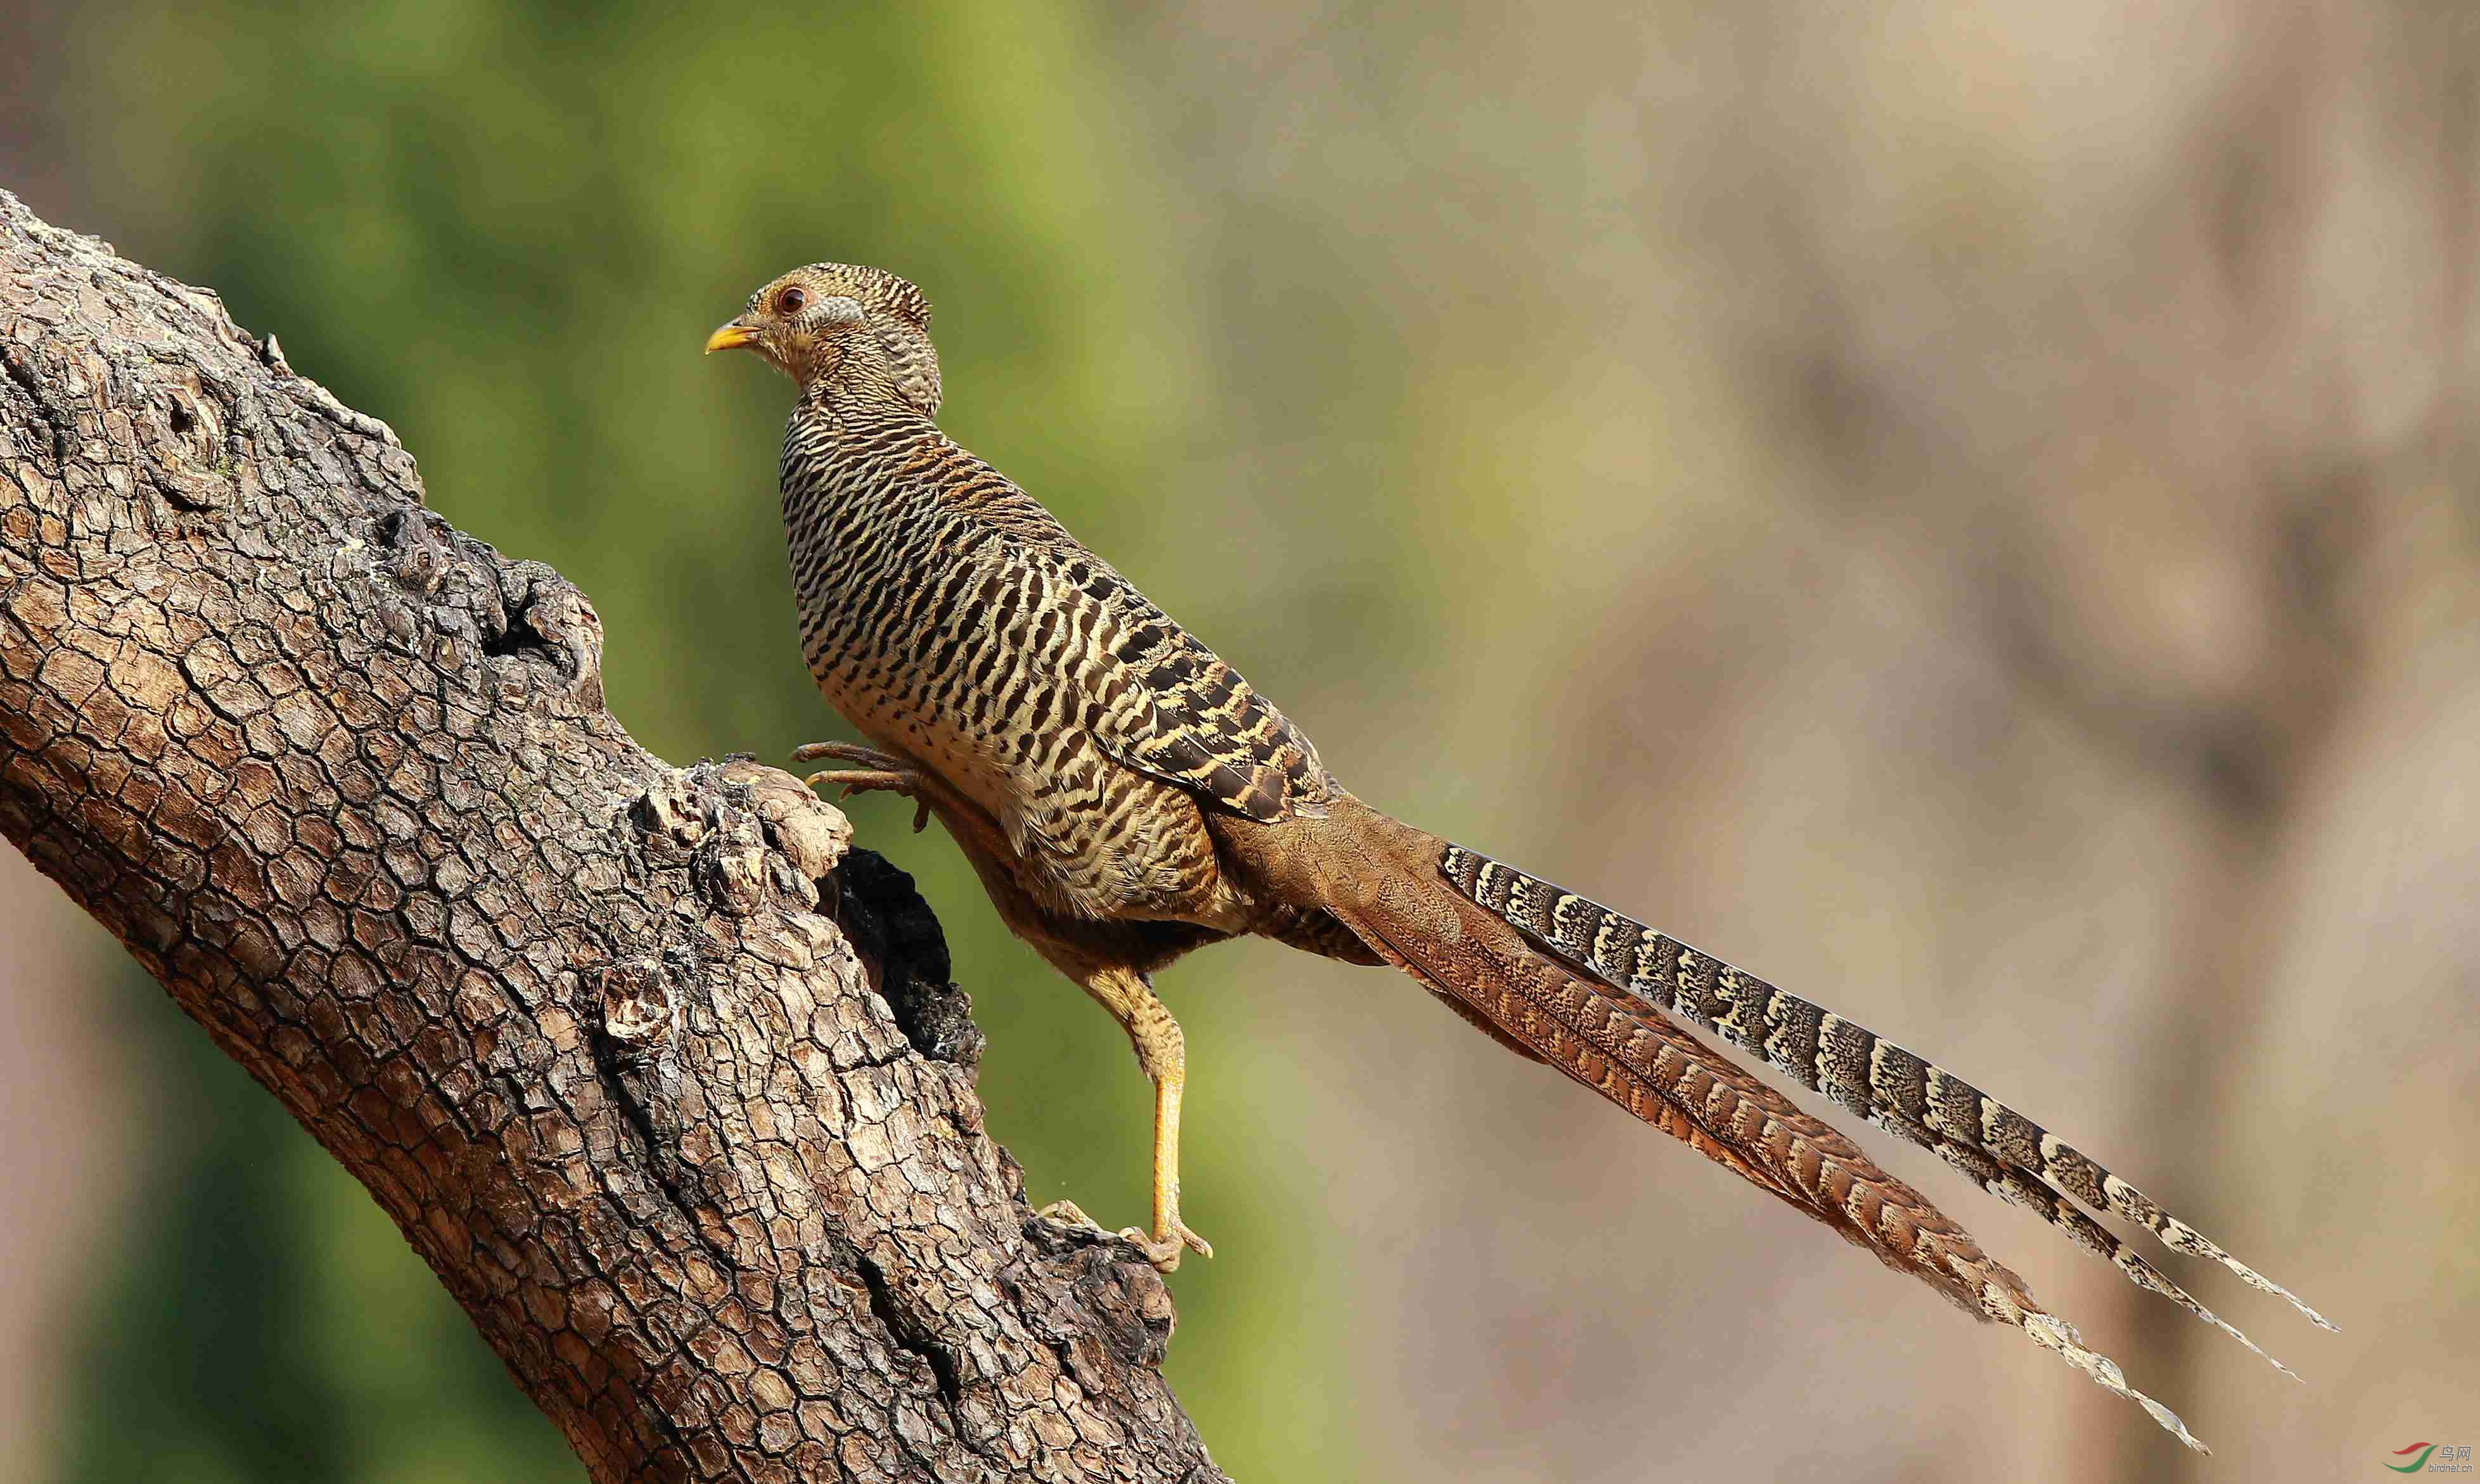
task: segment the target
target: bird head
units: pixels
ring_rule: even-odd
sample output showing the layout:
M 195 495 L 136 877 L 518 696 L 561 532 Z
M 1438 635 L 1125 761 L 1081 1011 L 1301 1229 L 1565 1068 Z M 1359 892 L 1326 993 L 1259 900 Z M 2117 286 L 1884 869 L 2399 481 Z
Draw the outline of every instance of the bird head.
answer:
M 925 417 L 935 417 L 942 400 L 938 355 L 927 335 L 930 307 L 918 289 L 906 280 L 872 267 L 816 262 L 776 277 L 752 295 L 743 313 L 717 328 L 707 340 L 706 351 L 748 348 L 793 379 L 805 392 L 822 386 L 847 390 L 890 392 Z

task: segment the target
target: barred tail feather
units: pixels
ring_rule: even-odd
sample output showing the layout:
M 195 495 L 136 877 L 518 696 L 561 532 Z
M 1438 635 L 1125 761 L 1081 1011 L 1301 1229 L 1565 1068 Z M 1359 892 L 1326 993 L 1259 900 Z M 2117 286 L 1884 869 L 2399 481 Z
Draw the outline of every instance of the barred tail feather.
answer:
M 2173 1412 L 2129 1386 L 2117 1365 L 2082 1346 L 2073 1328 L 2039 1306 L 2021 1278 L 1987 1255 L 1971 1235 L 1901 1181 L 1882 1170 L 1838 1130 L 1797 1109 L 1766 1082 L 1710 1049 L 1645 998 L 1595 982 L 1533 943 L 1493 909 L 1438 882 L 1434 869 L 1444 843 L 1347 799 L 1330 819 L 1288 831 L 1281 846 L 1246 822 L 1220 821 L 1219 840 L 1286 899 L 1313 899 L 1382 956 L 1493 1031 L 1866 1249 L 1890 1267 L 1918 1278 L 1973 1315 L 2018 1328 L 2112 1392 L 2136 1402 L 2187 1446 L 2206 1449 Z
M 1927 1131 L 1947 1144 L 2063 1188 L 2094 1211 L 2114 1213 L 2144 1227 L 2171 1249 L 2216 1262 L 2252 1287 L 2284 1299 L 2321 1328 L 2337 1327 L 2286 1289 L 2263 1276 L 2063 1140 L 1971 1084 L 1863 1028 L 1593 901 L 1461 846 L 1449 846 L 1439 868 L 1461 894 L 1597 977 L 1715 1030 L 1811 1089 L 1821 1092 L 1864 1118 L 1908 1137 L 1904 1125 Z
M 2216 1328 L 2295 1381 L 2303 1379 L 2233 1325 L 2218 1316 L 2039 1176 L 1934 1133 L 1890 1112 L 1872 1121 L 1910 1142 L 1931 1151 L 1991 1194 L 2042 1217 L 2078 1245 L 2110 1263 L 2138 1287 L 2171 1300 L 2202 1321 Z

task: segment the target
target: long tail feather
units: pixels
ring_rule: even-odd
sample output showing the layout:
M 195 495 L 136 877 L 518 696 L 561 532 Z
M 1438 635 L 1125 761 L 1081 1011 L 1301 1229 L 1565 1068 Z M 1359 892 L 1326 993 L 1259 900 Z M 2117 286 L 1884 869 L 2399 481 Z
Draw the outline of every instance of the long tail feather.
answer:
M 2111 1392 L 2135 1401 L 2187 1446 L 2207 1450 L 2174 1413 L 2128 1385 L 2117 1365 L 2082 1346 L 2073 1328 L 2038 1305 L 2020 1277 L 1989 1257 L 1972 1237 L 1912 1188 L 1881 1169 L 1836 1129 L 1795 1108 L 1771 1087 L 1707 1047 L 1647 999 L 1593 982 L 1530 942 L 1492 909 L 1445 886 L 1434 871 L 1445 843 L 1357 804 L 1349 800 L 1309 835 L 1295 824 L 1279 843 L 1247 821 L 1221 821 L 1221 840 L 1251 872 L 1286 899 L 1313 898 L 1384 958 L 1553 1066 L 1867 1249 L 1892 1268 L 1911 1274 L 1974 1315 L 2018 1328 Z
M 2069 1144 L 1959 1078 L 1851 1022 L 1587 898 L 1463 847 L 1450 845 L 1441 856 L 1440 871 L 1464 895 L 1594 976 L 1718 1032 L 1793 1078 L 1894 1133 L 1897 1119 L 1926 1130 L 1949 1142 L 2060 1186 L 2097 1211 L 2115 1213 L 2146 1228 L 2171 1249 L 2217 1262 L 2250 1286 L 2286 1300 L 2321 1328 L 2337 1327 L 2285 1287 L 2266 1278 Z
M 1948 1163 L 1992 1194 L 2042 1217 L 2078 1245 L 2110 1263 L 2138 1287 L 2171 1300 L 2202 1321 L 2216 1328 L 2295 1381 L 2302 1378 L 2233 1325 L 2218 1316 L 2040 1177 L 1889 1112 L 1871 1121 L 1912 1143 L 1938 1154 Z

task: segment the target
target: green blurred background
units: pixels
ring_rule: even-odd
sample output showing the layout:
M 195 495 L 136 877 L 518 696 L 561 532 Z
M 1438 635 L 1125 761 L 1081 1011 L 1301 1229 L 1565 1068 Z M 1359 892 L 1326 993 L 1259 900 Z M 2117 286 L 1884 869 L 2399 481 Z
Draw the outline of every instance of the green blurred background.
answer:
M 650 748 L 678 761 L 840 735 L 799 663 L 771 473 L 788 390 L 753 364 L 701 362 L 702 335 L 781 268 L 823 256 L 891 267 L 932 296 L 953 435 L 1009 472 L 1283 703 L 1373 802 L 1548 871 L 1930 1052 L 2056 1126 L 2343 1321 L 2333 1340 L 2204 1273 L 2193 1286 L 2312 1378 L 2304 1393 L 1935 1168 L 1891 1156 L 2222 1449 L 2222 1477 L 2335 1477 L 2416 1439 L 2480 1442 L 2472 884 L 2480 854 L 2480 544 L 2474 527 L 2475 40 L 2468 4 L 2215 0 L 2051 5 L 1207 6 L 943 4 L 727 14 L 660 4 L 102 5 L 0 0 L 0 180 L 45 216 L 198 284 L 417 454 L 437 509 L 509 553 L 557 564 L 603 613 L 611 707 Z M 1222 1464 L 1242 1479 L 2201 1478 L 2145 1421 L 2012 1337 L 1981 1331 L 1550 1076 L 1505 1056 L 1390 978 L 1245 945 L 1182 964 L 1163 986 L 1191 1044 L 1188 1214 L 1220 1255 L 1182 1267 L 1170 1373 Z M 0 1471 L 34 1480 L 543 1480 L 581 1472 L 371 1201 L 13 856 L 0 876 Z M 943 838 L 905 834 L 906 805 L 856 801 L 864 840 L 920 875 L 992 1042 L 981 1089 L 1038 1202 L 1069 1193 L 1108 1221 L 1142 1211 L 1148 1097 L 1116 1029 L 999 929 Z

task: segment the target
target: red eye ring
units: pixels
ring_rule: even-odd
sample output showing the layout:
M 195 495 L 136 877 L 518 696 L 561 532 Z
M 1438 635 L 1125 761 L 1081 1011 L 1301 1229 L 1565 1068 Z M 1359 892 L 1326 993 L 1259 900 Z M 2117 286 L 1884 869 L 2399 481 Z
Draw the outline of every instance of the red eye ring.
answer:
M 798 313 L 806 303 L 807 297 L 805 291 L 797 286 L 788 286 L 778 292 L 775 301 L 775 309 L 779 314 L 789 315 Z

